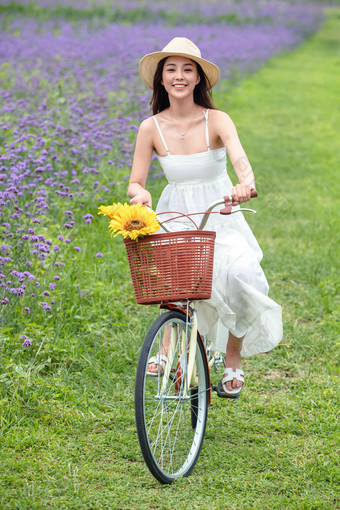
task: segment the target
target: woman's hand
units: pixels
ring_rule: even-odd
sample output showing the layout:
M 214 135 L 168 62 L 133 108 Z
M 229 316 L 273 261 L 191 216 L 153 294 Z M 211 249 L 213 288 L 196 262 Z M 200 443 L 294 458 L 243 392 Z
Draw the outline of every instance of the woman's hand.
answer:
M 152 208 L 152 200 L 151 195 L 147 190 L 143 189 L 137 192 L 130 200 L 130 204 L 132 205 L 137 204 L 141 204 L 148 207 Z
M 232 188 L 232 201 L 231 205 L 236 206 L 242 203 L 249 201 L 251 197 L 251 189 L 255 189 L 255 185 L 240 184 L 238 184 Z

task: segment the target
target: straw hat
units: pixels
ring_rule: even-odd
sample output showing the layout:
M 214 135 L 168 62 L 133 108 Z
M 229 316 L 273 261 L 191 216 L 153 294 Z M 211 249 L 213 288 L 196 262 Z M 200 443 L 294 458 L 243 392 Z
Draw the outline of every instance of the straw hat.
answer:
M 174 37 L 163 49 L 163 50 L 145 55 L 141 60 L 139 66 L 139 72 L 144 82 L 149 88 L 153 89 L 153 83 L 154 75 L 156 71 L 158 63 L 164 58 L 171 56 L 181 56 L 189 58 L 199 64 L 202 68 L 212 87 L 218 82 L 220 75 L 219 68 L 214 64 L 202 58 L 199 48 L 189 39 L 182 37 Z

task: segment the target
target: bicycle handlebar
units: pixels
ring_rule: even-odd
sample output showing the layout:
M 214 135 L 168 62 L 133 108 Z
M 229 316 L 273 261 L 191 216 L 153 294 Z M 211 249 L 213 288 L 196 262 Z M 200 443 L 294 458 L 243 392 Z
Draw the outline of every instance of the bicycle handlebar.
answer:
M 256 215 L 256 211 L 252 209 L 246 208 L 242 208 L 232 211 L 232 199 L 228 196 L 224 196 L 223 199 L 220 199 L 210 204 L 207 210 L 203 213 L 194 213 L 190 215 L 186 215 L 182 213 L 174 213 L 180 215 L 176 217 L 166 220 L 160 225 L 167 233 L 172 231 L 166 227 L 165 227 L 164 223 L 184 216 L 190 219 L 197 228 L 199 230 L 203 230 L 208 220 L 210 214 L 212 213 L 213 209 L 219 205 L 225 205 L 225 207 L 218 212 L 223 215 L 228 215 L 233 214 L 239 212 L 250 212 Z M 195 223 L 190 217 L 190 216 L 199 214 L 204 214 L 204 215 L 198 227 Z M 251 198 L 256 198 L 258 195 L 255 189 L 251 189 Z

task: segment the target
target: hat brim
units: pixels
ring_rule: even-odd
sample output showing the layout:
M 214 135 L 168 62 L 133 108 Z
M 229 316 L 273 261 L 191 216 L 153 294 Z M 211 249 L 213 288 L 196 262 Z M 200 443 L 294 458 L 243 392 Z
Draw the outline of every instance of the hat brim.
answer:
M 180 56 L 188 58 L 198 63 L 202 68 L 209 81 L 210 88 L 214 87 L 220 78 L 220 70 L 216 65 L 209 61 L 192 55 L 187 53 L 158 51 L 160 52 L 155 52 L 145 55 L 141 60 L 139 64 L 139 71 L 142 79 L 147 86 L 153 91 L 153 82 L 155 73 L 159 62 L 163 59 L 172 56 Z

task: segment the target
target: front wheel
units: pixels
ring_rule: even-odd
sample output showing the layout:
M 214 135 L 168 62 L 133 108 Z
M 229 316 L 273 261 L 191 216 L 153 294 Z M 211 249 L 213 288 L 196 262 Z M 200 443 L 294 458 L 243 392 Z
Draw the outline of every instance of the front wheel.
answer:
M 135 411 L 137 432 L 144 460 L 152 474 L 162 483 L 168 484 L 182 476 L 189 476 L 197 461 L 203 442 L 206 424 L 210 389 L 209 384 L 209 375 L 204 346 L 199 335 L 197 333 L 197 346 L 192 351 L 194 357 L 192 373 L 189 380 L 187 369 L 189 365 L 190 349 L 188 340 L 191 334 L 191 326 L 186 324 L 186 315 L 178 311 L 168 311 L 159 316 L 153 323 L 144 340 L 137 368 L 135 394 Z M 168 361 L 165 367 L 159 369 L 158 375 L 146 376 L 149 359 L 167 351 Z

